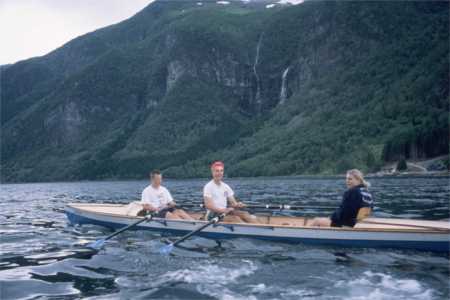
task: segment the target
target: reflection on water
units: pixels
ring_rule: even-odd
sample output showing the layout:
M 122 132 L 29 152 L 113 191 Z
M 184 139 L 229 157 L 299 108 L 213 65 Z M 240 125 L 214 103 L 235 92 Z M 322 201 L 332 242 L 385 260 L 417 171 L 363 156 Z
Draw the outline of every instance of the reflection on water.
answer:
M 87 251 L 79 246 L 110 233 L 107 229 L 96 226 L 68 227 L 66 217 L 57 211 L 70 202 L 127 202 L 138 199 L 147 181 L 122 181 L 118 182 L 87 182 L 1 185 L 0 204 L 0 299 L 32 299 L 44 296 L 66 299 L 88 298 L 99 299 L 298 299 L 448 299 L 449 257 L 425 252 L 393 250 L 359 249 L 344 249 L 287 244 L 246 239 L 237 239 L 218 242 L 202 238 L 193 238 L 174 250 L 170 257 L 162 257 L 158 251 L 167 242 L 167 238 L 150 232 L 125 232 L 107 243 L 105 248 L 98 253 Z M 449 202 L 450 190 L 447 178 L 425 178 L 375 178 L 371 180 L 376 206 L 373 214 L 383 217 L 415 218 L 436 220 L 449 218 Z M 343 179 L 292 178 L 260 178 L 227 180 L 239 198 L 248 203 L 281 203 L 293 205 L 337 205 L 345 188 Z M 165 182 L 178 203 L 200 202 L 202 186 L 208 181 L 207 180 L 169 180 Z M 330 212 L 310 209 L 299 213 L 309 215 L 325 215 Z

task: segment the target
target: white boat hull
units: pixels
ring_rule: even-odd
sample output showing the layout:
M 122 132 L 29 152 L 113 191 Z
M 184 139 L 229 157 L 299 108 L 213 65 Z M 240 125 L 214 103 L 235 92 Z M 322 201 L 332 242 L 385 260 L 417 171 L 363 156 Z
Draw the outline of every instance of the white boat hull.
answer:
M 368 225 L 352 228 L 292 226 L 265 224 L 218 223 L 203 230 L 199 235 L 205 237 L 218 239 L 242 237 L 299 243 L 372 248 L 392 248 L 413 249 L 440 252 L 449 252 L 450 242 L 450 229 L 447 229 L 447 222 L 429 221 L 417 221 L 421 224 L 428 222 L 432 225 L 425 228 L 387 225 L 382 228 L 378 225 L 373 225 L 373 229 Z M 94 224 L 114 228 L 121 228 L 134 222 L 140 218 L 116 213 L 124 205 L 98 204 L 71 204 L 66 209 L 66 213 L 71 224 Z M 180 220 L 170 220 L 155 218 L 151 221 L 139 224 L 135 229 L 170 233 L 178 235 L 184 234 L 194 230 L 206 222 L 201 220 L 190 221 Z M 393 219 L 390 224 L 401 221 L 400 219 Z M 370 220 L 387 220 L 371 218 Z

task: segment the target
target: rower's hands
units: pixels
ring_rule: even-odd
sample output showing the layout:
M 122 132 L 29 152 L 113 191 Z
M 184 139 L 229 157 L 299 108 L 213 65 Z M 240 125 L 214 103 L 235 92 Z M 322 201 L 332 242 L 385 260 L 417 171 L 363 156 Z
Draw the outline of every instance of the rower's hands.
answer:
M 223 213 L 227 214 L 235 210 L 233 209 L 235 208 L 230 207 L 225 209 L 224 209 Z
M 236 207 L 237 208 L 243 208 L 247 206 L 245 204 L 241 202 L 237 202 Z
M 242 208 L 246 206 L 244 203 L 240 202 L 236 202 L 233 206 L 235 208 Z

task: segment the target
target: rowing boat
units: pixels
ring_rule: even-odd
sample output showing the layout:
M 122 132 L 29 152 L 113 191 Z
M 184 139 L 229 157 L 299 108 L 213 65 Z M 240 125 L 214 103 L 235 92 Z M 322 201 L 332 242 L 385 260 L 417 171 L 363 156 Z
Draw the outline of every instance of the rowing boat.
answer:
M 439 252 L 450 252 L 450 223 L 446 221 L 432 221 L 405 219 L 374 218 L 370 217 L 358 222 L 354 227 L 312 227 L 308 225 L 312 218 L 284 216 L 257 215 L 261 224 L 237 223 L 220 222 L 199 233 L 200 236 L 216 239 L 235 238 L 240 237 L 309 244 L 351 247 L 412 249 Z M 126 215 L 127 206 L 122 204 L 96 204 L 72 203 L 67 206 L 65 211 L 71 224 L 94 224 L 116 229 L 129 225 L 142 217 Z M 135 229 L 142 230 L 148 230 L 179 235 L 187 233 L 206 223 L 203 219 L 203 213 L 195 212 L 189 212 L 196 220 L 170 220 L 159 218 L 154 218 L 150 221 L 139 224 Z

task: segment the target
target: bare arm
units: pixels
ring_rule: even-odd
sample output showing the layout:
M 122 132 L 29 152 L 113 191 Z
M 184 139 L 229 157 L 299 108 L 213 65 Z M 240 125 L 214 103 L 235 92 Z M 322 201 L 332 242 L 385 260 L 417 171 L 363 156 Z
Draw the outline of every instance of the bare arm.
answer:
M 210 197 L 204 196 L 204 198 L 205 208 L 213 212 L 218 213 L 226 213 L 233 210 L 232 208 L 219 208 L 214 205 L 213 201 Z
M 238 202 L 235 198 L 234 196 L 229 196 L 227 199 L 230 204 L 231 207 L 236 208 L 241 208 L 245 206 L 242 202 Z

